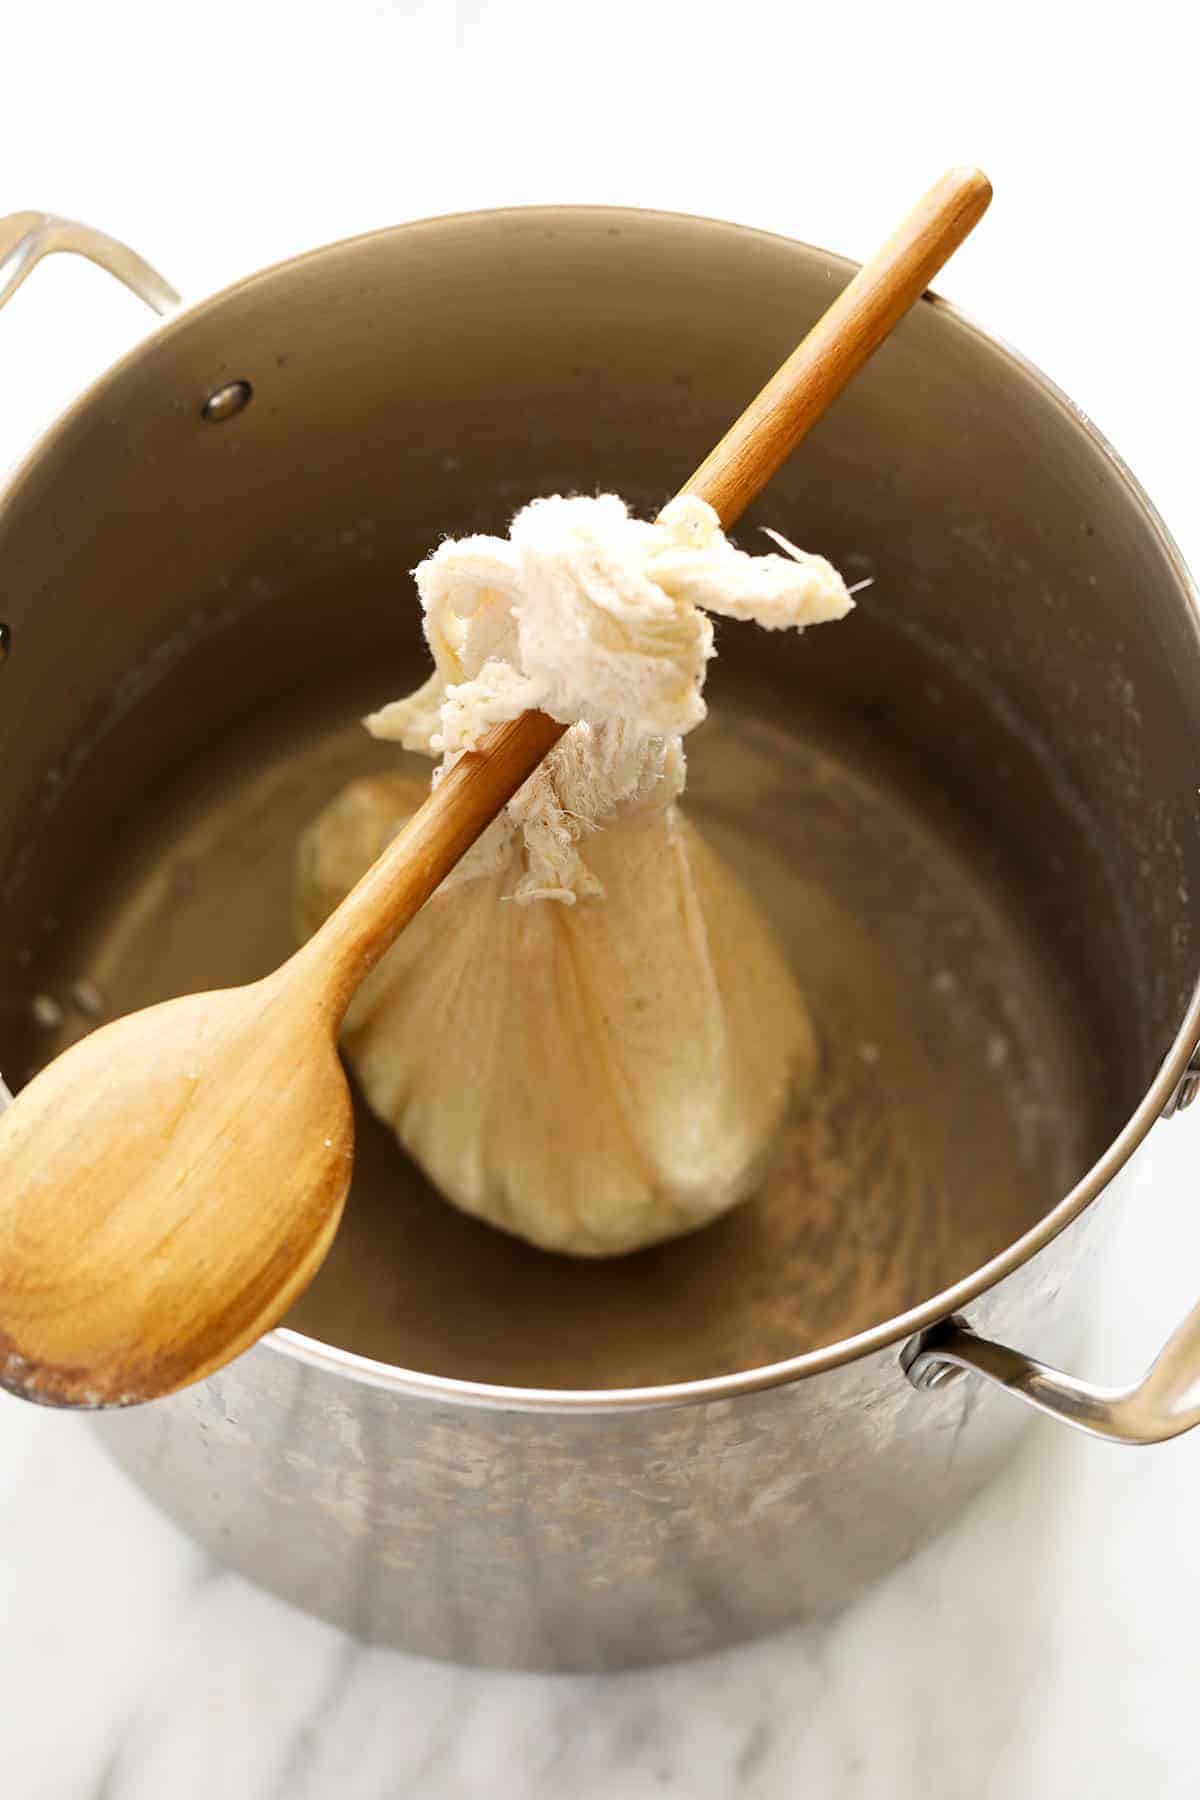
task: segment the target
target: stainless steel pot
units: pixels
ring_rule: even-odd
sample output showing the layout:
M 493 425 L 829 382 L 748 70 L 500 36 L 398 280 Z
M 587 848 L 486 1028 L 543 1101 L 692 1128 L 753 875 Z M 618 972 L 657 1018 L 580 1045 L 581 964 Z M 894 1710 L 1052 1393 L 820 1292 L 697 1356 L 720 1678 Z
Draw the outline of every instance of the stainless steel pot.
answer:
M 1176 550 L 1135 482 L 1083 417 L 1035 369 L 933 299 L 904 324 L 743 525 L 770 521 L 874 583 L 847 624 L 788 644 L 741 628 L 722 633 L 710 724 L 692 740 L 691 807 L 756 885 L 813 999 L 825 1059 L 817 1098 L 795 1112 L 759 1200 L 705 1233 L 636 1257 L 585 1267 L 539 1254 L 445 1208 L 364 1115 L 354 1197 L 334 1256 L 291 1320 L 220 1376 L 162 1403 L 96 1421 L 113 1452 L 149 1493 L 220 1557 L 290 1599 L 363 1634 L 460 1660 L 567 1668 L 610 1667 L 703 1651 L 842 1602 L 944 1520 L 1011 1452 L 1030 1403 L 1110 1438 L 1156 1442 L 1200 1420 L 1200 1311 L 1182 1326 L 1146 1379 L 1124 1393 L 1097 1390 L 1030 1359 L 1070 1359 L 1086 1296 L 1083 1263 L 1106 1229 L 1117 1174 L 1151 1127 L 1198 1083 L 1200 659 L 1196 597 Z M 299 828 L 349 776 L 391 763 L 354 723 L 359 711 L 412 685 L 423 654 L 406 571 L 444 530 L 498 527 L 528 494 L 599 483 L 652 508 L 703 453 L 850 271 L 824 252 L 720 223 L 624 210 L 552 208 L 433 220 L 334 246 L 262 274 L 171 318 L 72 407 L 18 472 L 0 505 L 0 1064 L 15 1084 L 103 1013 L 261 973 L 288 949 L 292 852 Z M 29 214 L 0 223 L 0 300 L 49 248 L 90 254 L 166 313 L 174 294 L 131 252 L 85 229 Z

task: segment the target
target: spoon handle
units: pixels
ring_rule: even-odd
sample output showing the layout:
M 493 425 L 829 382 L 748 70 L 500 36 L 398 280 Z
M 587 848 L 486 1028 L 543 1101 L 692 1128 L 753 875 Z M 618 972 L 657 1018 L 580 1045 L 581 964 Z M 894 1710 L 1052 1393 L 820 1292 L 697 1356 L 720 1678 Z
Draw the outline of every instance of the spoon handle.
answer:
M 445 774 L 432 793 L 317 932 L 280 972 L 285 978 L 316 979 L 321 1005 L 337 1027 L 358 987 L 426 900 L 563 735 L 566 727 L 541 712 L 530 711 L 492 728 L 478 751 L 465 753 Z
M 911 307 L 987 210 L 993 191 L 987 177 L 978 169 L 964 167 L 947 170 L 870 260 L 866 262 L 692 475 L 683 490 L 707 499 L 728 529 L 754 500 L 809 431 Z
M 959 168 L 946 172 L 870 261 L 863 266 L 681 490 L 707 499 L 728 528 L 742 513 L 875 350 L 981 218 L 991 199 L 991 185 L 979 169 Z M 563 735 L 566 727 L 535 710 L 492 729 L 475 752 L 465 754 L 307 945 L 285 966 L 284 977 L 314 983 L 319 1002 L 337 1028 L 356 989 L 447 874 Z

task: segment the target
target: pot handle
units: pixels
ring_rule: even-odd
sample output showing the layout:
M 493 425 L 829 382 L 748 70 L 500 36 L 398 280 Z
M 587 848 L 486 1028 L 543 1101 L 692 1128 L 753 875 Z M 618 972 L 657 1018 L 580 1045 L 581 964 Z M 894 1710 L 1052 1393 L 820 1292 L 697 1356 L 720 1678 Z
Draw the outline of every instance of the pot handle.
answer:
M 0 219 L 0 308 L 9 300 L 41 258 L 55 252 L 71 252 L 82 255 L 111 273 L 159 315 L 168 316 L 182 305 L 181 296 L 154 269 L 126 245 L 89 226 L 48 214 L 28 210 Z
M 1099 1438 L 1131 1445 L 1162 1443 L 1200 1424 L 1200 1309 L 1198 1305 L 1174 1332 L 1142 1380 L 1126 1388 L 1099 1387 L 1046 1366 L 1016 1350 L 975 1335 L 962 1321 L 952 1321 L 919 1335 L 906 1346 L 901 1359 L 910 1381 L 923 1392 L 941 1386 L 962 1371 L 977 1374 L 1053 1418 Z

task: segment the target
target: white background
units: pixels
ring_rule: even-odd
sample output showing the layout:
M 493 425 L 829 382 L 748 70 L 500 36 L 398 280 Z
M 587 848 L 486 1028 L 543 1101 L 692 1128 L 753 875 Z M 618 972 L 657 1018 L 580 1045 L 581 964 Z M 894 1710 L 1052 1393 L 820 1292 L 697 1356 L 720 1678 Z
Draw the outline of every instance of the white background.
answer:
M 0 213 L 37 207 L 93 222 L 136 246 L 191 298 L 321 241 L 424 214 L 519 201 L 617 201 L 724 215 L 864 256 L 947 163 L 980 162 L 997 187 L 993 213 L 937 285 L 1048 369 L 1109 433 L 1148 487 L 1193 561 L 1200 560 L 1192 425 L 1200 395 L 1194 268 L 1199 237 L 1195 79 L 1186 4 L 897 5 L 526 3 L 213 0 L 204 5 L 9 0 L 0 11 Z M 208 1566 L 110 1470 L 79 1422 L 0 1404 L 0 1792 L 17 1800 L 152 1800 L 501 1795 L 948 1797 L 1178 1800 L 1200 1791 L 1193 1735 L 1200 1603 L 1200 1438 L 1145 1454 L 1109 1449 L 1039 1425 L 1019 1461 L 958 1525 L 841 1620 L 694 1666 L 602 1681 L 478 1675 L 359 1649 Z M 1098 1302 L 1087 1373 L 1131 1377 L 1200 1288 L 1200 1232 L 1192 1200 L 1200 1127 L 1195 1116 L 1160 1130 Z M 139 303 L 75 258 L 45 262 L 0 318 L 0 469 L 15 461 L 67 398 L 144 330 Z

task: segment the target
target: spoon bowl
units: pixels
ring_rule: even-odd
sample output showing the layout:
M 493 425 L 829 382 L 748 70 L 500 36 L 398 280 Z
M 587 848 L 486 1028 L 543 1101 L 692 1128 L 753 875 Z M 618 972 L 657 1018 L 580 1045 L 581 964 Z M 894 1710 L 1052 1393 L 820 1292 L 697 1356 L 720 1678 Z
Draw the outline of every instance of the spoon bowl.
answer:
M 125 1405 L 168 1392 L 217 1368 L 269 1328 L 316 1272 L 337 1228 L 350 1182 L 355 1133 L 349 1092 L 331 1027 L 297 1020 L 298 996 L 282 972 L 250 986 L 175 999 L 103 1026 L 51 1063 L 0 1118 L 0 1321 L 0 1385 L 30 1400 L 72 1408 Z

